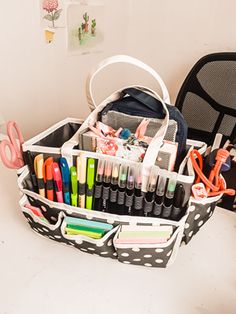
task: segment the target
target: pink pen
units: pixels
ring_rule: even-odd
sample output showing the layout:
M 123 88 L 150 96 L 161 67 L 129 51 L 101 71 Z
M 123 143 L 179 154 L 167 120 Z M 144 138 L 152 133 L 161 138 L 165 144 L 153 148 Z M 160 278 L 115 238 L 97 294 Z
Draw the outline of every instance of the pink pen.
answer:
M 57 200 L 59 203 L 63 203 L 64 202 L 63 200 L 62 183 L 62 178 L 59 166 L 57 162 L 54 162 L 52 166 L 53 173 L 53 177 L 54 183 L 57 199 Z

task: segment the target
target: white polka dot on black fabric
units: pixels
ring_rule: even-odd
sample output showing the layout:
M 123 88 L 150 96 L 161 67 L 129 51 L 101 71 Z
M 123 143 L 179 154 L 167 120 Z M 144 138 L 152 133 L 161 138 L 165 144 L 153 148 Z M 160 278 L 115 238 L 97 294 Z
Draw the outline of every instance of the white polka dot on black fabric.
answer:
M 43 230 L 39 228 L 38 229 L 39 232 L 43 232 Z
M 107 243 L 108 246 L 112 246 L 112 239 L 110 239 Z
M 54 237 L 58 239 L 62 238 L 61 237 L 60 235 L 55 235 Z
M 136 258 L 132 260 L 135 262 L 138 262 L 142 260 L 140 258 Z
M 160 253 L 164 251 L 164 249 L 159 248 L 154 250 L 156 251 L 154 252 Z
M 185 229 L 188 229 L 190 227 L 189 223 L 185 223 Z
M 194 218 L 194 220 L 198 220 L 200 218 L 200 214 L 196 214 Z
M 209 217 L 211 217 L 213 213 L 213 211 L 211 211 L 209 215 Z
M 86 215 L 86 217 L 88 220 L 92 220 L 93 218 L 94 217 L 90 214 L 91 215 Z
M 138 252 L 140 251 L 140 248 L 138 248 L 135 247 L 131 249 L 133 250 L 131 251 Z
M 199 227 L 203 225 L 204 222 L 201 220 L 198 224 Z
M 43 227 L 42 229 L 47 232 L 49 232 L 49 230 L 48 229 Z
M 66 213 L 70 215 L 72 214 L 72 211 L 70 210 L 66 210 Z
M 97 243 L 96 245 L 97 247 L 101 247 L 105 244 L 103 243 Z
M 145 263 L 144 266 L 151 267 L 152 267 L 152 264 L 148 263 Z
M 193 234 L 193 231 L 189 232 L 189 236 L 190 238 Z
M 85 252 L 87 252 L 87 249 L 83 248 L 81 248 L 79 249 Z
M 96 251 L 95 250 L 94 248 L 88 248 L 88 250 L 92 251 Z
M 159 264 L 163 263 L 163 260 L 161 259 L 156 259 L 155 262 Z
M 54 236 L 49 235 L 49 238 L 54 240 L 55 239 Z
M 195 206 L 190 206 L 188 210 L 191 212 L 193 212 L 195 210 Z
M 144 258 L 151 258 L 153 256 L 150 254 L 146 254 L 145 253 Z
M 171 255 L 172 251 L 172 250 L 170 251 L 165 255 L 169 257 Z
M 128 255 L 130 254 L 125 252 L 120 254 L 122 255 L 120 256 L 126 257 L 130 256 Z
M 210 205 L 209 207 L 208 207 L 206 212 L 209 213 L 210 213 L 211 209 Z
M 38 232 L 38 229 L 34 228 L 31 228 L 35 231 Z
M 83 240 L 79 238 L 74 241 L 78 244 L 82 244 L 83 242 Z
M 115 252 L 114 251 L 113 256 L 117 256 L 117 253 Z
M 28 218 L 27 217 L 28 222 L 30 222 L 31 224 L 32 220 L 33 219 Z
M 75 244 L 73 242 L 69 242 L 69 244 L 74 246 Z
M 130 261 L 121 261 L 126 264 L 130 264 Z
M 47 212 L 47 208 L 45 206 L 41 206 L 41 208 L 43 212 Z
M 99 253 L 102 255 L 107 255 L 109 253 L 106 251 Z

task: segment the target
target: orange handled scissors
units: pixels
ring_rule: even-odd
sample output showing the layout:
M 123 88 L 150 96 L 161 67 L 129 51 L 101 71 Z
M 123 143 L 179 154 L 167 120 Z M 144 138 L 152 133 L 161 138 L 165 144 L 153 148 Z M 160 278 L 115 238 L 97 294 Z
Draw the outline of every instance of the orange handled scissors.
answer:
M 0 146 L 0 154 L 3 164 L 7 167 L 13 169 L 18 169 L 24 166 L 23 156 L 22 149 L 22 145 L 24 142 L 23 136 L 18 126 L 15 121 L 11 121 L 7 122 L 7 133 L 9 140 L 5 139 L 1 141 Z M 7 148 L 8 147 L 10 151 L 10 159 L 8 158 L 7 151 L 6 152 Z

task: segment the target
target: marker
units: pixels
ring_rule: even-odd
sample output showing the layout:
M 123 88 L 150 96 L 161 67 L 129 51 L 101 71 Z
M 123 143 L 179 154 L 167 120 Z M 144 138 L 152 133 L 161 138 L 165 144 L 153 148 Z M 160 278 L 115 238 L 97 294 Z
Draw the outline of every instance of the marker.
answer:
M 171 219 L 175 220 L 179 220 L 181 215 L 183 203 L 185 195 L 185 192 L 183 184 L 177 184 L 176 187 L 174 196 L 173 205 L 171 216 Z
M 155 166 L 153 166 L 150 173 L 147 188 L 147 193 L 145 194 L 144 207 L 144 215 L 147 216 L 151 216 L 152 211 L 153 209 L 153 205 L 155 194 L 156 187 L 157 183 L 158 173 L 158 168 Z
M 110 188 L 110 193 L 108 205 L 108 212 L 111 213 L 117 213 L 116 210 L 117 204 L 118 186 L 119 168 L 119 164 L 114 162 L 112 168 L 112 172 Z
M 95 159 L 91 158 L 88 158 L 87 169 L 87 178 L 86 195 L 86 208 L 88 209 L 92 209 L 93 199 L 94 188 L 95 172 Z
M 106 160 L 105 164 L 105 168 L 103 180 L 103 190 L 102 194 L 103 202 L 103 211 L 107 212 L 108 208 L 109 192 L 111 179 L 112 169 L 112 162 L 110 160 Z
M 133 204 L 134 192 L 135 174 L 135 169 L 134 165 L 130 165 L 128 171 L 127 184 L 126 189 L 125 204 L 124 208 L 124 212 L 127 216 L 127 214 L 131 214 L 131 209 Z
M 126 164 L 122 163 L 119 170 L 118 188 L 117 203 L 116 209 L 116 213 L 120 215 L 124 215 L 125 214 L 124 209 L 125 211 L 125 195 L 126 187 L 127 175 L 128 165 Z
M 78 206 L 82 208 L 85 208 L 85 202 L 86 178 L 87 160 L 84 153 L 80 153 L 80 155 L 81 156 L 77 157 L 77 179 L 79 182 L 79 193 L 78 202 Z
M 172 172 L 168 182 L 167 188 L 163 205 L 162 217 L 165 218 L 169 218 L 171 214 L 171 212 L 173 201 L 174 194 L 177 182 L 177 174 L 176 172 Z
M 54 183 L 57 199 L 57 200 L 59 203 L 63 203 L 62 183 L 62 179 L 60 170 L 59 165 L 57 162 L 54 162 L 52 165 L 53 177 Z
M 78 202 L 77 193 L 78 186 L 77 181 L 77 173 L 75 165 L 74 167 L 73 165 L 70 169 L 71 185 L 71 205 L 73 206 L 77 206 L 77 200 Z
M 26 151 L 25 153 L 24 151 L 24 158 L 25 162 L 28 166 L 30 173 L 31 181 L 33 186 L 33 190 L 34 192 L 38 192 L 37 178 L 36 177 L 34 166 L 34 161 L 32 155 L 30 151 Z
M 141 165 L 137 165 L 137 166 L 135 169 L 135 183 L 134 198 L 133 205 L 131 211 L 131 215 L 138 216 L 143 216 L 144 212 L 143 211 L 143 194 L 141 188 L 142 190 L 142 170 Z
M 99 159 L 97 169 L 96 176 L 95 189 L 94 196 L 94 200 L 93 209 L 96 210 L 101 211 L 102 209 L 102 193 L 103 181 L 103 177 L 105 166 L 105 159 Z
M 64 201 L 65 203 L 70 205 L 70 172 L 68 164 L 66 158 L 62 157 L 58 159 L 60 160 L 59 161 L 62 177 L 63 189 Z
M 40 195 L 44 197 L 45 197 L 45 192 L 44 175 L 44 159 L 43 154 L 40 154 L 36 156 L 34 160 L 34 166 L 35 172 L 37 179 L 38 190 Z
M 52 167 L 53 163 L 53 159 L 54 158 L 50 157 L 49 158 L 48 157 L 44 163 L 44 181 L 46 185 L 46 193 L 47 197 L 49 200 L 54 201 L 54 194 L 53 177 L 53 169 Z
M 164 201 L 165 190 L 167 178 L 163 176 L 159 176 L 158 181 L 156 192 L 156 193 L 153 210 L 153 216 L 156 217 L 160 217 L 162 212 L 163 201 Z

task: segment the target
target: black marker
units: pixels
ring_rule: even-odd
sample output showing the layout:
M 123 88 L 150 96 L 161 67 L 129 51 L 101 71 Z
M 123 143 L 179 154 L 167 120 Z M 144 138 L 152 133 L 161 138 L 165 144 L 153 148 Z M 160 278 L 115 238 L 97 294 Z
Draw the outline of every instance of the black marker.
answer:
M 103 211 L 107 212 L 108 210 L 108 202 L 109 198 L 110 186 L 112 170 L 112 162 L 108 160 L 106 160 L 105 165 L 105 169 L 103 179 L 103 190 L 102 194 L 103 204 Z
M 185 192 L 183 184 L 177 184 L 175 191 L 173 203 L 173 206 L 171 215 L 171 219 L 175 220 L 179 220 L 181 215 L 183 203 L 185 195 Z
M 127 177 L 127 172 L 128 168 L 127 164 L 121 164 L 119 171 L 118 187 L 117 204 L 116 209 L 116 213 L 120 215 L 124 215 L 125 213 L 125 196 Z
M 35 172 L 34 165 L 34 161 L 32 155 L 30 151 L 26 151 L 25 153 L 24 151 L 24 160 L 25 162 L 28 166 L 30 174 L 32 185 L 31 190 L 32 190 L 37 193 L 38 193 L 38 189 L 37 178 Z
M 168 218 L 171 216 L 171 212 L 173 203 L 173 199 L 176 186 L 177 182 L 177 174 L 176 172 L 172 172 L 171 175 L 170 179 L 169 177 L 167 188 L 163 205 L 163 208 L 161 217 L 164 218 Z
M 108 212 L 111 213 L 116 213 L 117 209 L 117 202 L 118 186 L 119 168 L 119 164 L 114 162 L 113 164 L 112 171 L 110 189 L 110 193 L 108 205 Z
M 133 204 L 134 192 L 135 173 L 135 168 L 132 164 L 131 166 L 130 164 L 128 172 L 127 184 L 126 188 L 125 199 L 124 214 L 126 215 L 130 215 L 131 213 L 131 209 Z
M 167 178 L 163 176 L 159 176 L 158 181 L 156 192 L 156 193 L 153 210 L 153 216 L 156 217 L 160 217 L 162 212 L 162 208 L 164 200 L 165 190 Z
M 101 211 L 102 209 L 103 200 L 102 198 L 103 180 L 104 173 L 105 167 L 105 160 L 103 159 L 99 159 L 97 168 L 95 186 L 94 196 L 94 200 L 93 209 L 96 210 Z
M 158 172 L 158 168 L 155 166 L 153 166 L 150 173 L 147 188 L 147 192 L 145 196 L 144 203 L 144 215 L 147 216 L 151 216 L 153 208 L 153 205 L 155 193 L 157 182 Z
M 143 198 L 144 198 L 141 188 L 142 190 L 142 169 L 140 165 L 137 165 L 135 169 L 136 170 L 135 177 L 135 185 L 134 198 L 133 205 L 131 211 L 131 215 L 136 216 L 142 216 L 144 215 L 143 208 Z

